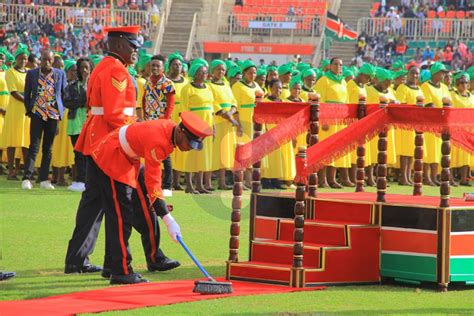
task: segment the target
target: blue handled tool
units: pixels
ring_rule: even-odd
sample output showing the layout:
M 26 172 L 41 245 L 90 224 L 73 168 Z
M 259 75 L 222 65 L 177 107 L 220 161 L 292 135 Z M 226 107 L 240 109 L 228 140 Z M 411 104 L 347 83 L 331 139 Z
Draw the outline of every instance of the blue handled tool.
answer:
M 193 292 L 204 294 L 223 294 L 232 293 L 233 291 L 232 287 L 232 283 L 228 282 L 217 282 L 204 268 L 183 241 L 181 236 L 177 235 L 176 237 L 178 241 L 183 248 L 192 260 L 208 280 L 209 281 L 195 281 L 195 286 Z

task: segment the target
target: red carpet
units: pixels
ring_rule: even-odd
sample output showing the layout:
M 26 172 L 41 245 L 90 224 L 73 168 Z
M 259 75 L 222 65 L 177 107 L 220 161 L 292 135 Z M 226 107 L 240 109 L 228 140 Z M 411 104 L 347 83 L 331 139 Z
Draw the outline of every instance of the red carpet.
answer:
M 299 289 L 281 286 L 232 281 L 234 293 L 223 295 L 203 295 L 191 292 L 194 287 L 194 280 L 182 280 L 184 281 L 158 282 L 138 285 L 118 286 L 113 286 L 103 289 L 73 293 L 31 300 L 11 301 L 0 302 L 0 315 L 5 316 L 12 315 L 16 316 L 25 315 L 71 315 L 83 313 L 91 313 L 118 310 L 124 310 L 154 306 L 158 306 L 233 296 L 256 295 L 264 294 L 285 293 L 299 291 L 324 289 L 324 287 L 315 287 Z

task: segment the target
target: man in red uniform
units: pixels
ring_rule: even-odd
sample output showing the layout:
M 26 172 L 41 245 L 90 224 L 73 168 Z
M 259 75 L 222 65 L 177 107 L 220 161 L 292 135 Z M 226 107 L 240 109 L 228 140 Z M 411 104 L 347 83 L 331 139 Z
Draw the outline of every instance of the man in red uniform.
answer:
M 181 235 L 180 228 L 169 212 L 163 196 L 161 184 L 161 162 L 172 153 L 174 147 L 178 147 L 181 151 L 198 150 L 202 149 L 202 139 L 213 134 L 212 128 L 203 120 L 191 112 L 181 112 L 181 122 L 177 127 L 171 120 L 155 120 L 136 123 L 122 127 L 112 132 L 98 144 L 92 153 L 92 157 L 99 169 L 99 185 L 105 211 L 107 232 L 106 241 L 111 258 L 111 284 L 128 284 L 149 282 L 138 274 L 134 273 L 131 264 L 131 256 L 128 245 L 135 210 L 132 201 L 133 188 L 138 192 L 138 196 L 145 201 L 143 208 L 154 210 L 163 220 L 172 239 L 176 241 L 177 235 Z M 144 158 L 145 162 L 144 175 L 144 186 L 140 185 L 138 178 L 140 169 L 140 158 Z
M 94 161 L 90 156 L 93 150 L 107 134 L 118 128 L 135 121 L 136 91 L 132 80 L 126 67 L 133 64 L 137 61 L 137 50 L 140 46 L 137 37 L 139 30 L 139 26 L 127 26 L 129 27 L 107 28 L 108 36 L 107 40 L 108 48 L 108 55 L 96 66 L 89 79 L 87 90 L 87 103 L 89 110 L 89 116 L 76 143 L 75 150 L 83 153 L 86 157 L 87 162 L 86 179 L 86 189 L 82 194 L 76 217 L 76 225 L 68 247 L 65 263 L 65 273 L 85 273 L 102 271 L 101 267 L 90 264 L 88 258 L 94 248 L 104 213 L 102 207 L 101 193 L 99 187 L 99 169 Z M 158 247 L 156 240 L 144 240 L 152 234 L 144 233 L 142 238 L 146 254 L 149 271 L 165 271 L 179 266 L 179 262 L 167 258 Z M 109 264 L 108 248 L 106 245 L 105 269 Z M 110 276 L 110 270 L 104 269 L 102 275 L 107 278 Z M 147 220 L 148 230 L 155 231 L 151 222 Z M 150 250 L 155 245 L 158 249 Z

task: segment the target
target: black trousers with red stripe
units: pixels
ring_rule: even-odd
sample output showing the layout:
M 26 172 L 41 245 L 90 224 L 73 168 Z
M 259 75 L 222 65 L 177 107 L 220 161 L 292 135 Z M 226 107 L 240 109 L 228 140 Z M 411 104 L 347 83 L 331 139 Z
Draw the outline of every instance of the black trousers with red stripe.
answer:
M 144 182 L 143 170 L 139 176 L 139 185 L 136 190 L 129 186 L 120 182 L 113 180 L 100 170 L 99 175 L 99 180 L 101 189 L 102 203 L 105 212 L 106 232 L 106 251 L 107 255 L 105 267 L 109 267 L 113 275 L 126 275 L 134 272 L 131 266 L 132 258 L 128 242 L 133 226 L 141 235 L 142 243 L 148 264 L 165 257 L 159 248 L 160 234 L 157 216 L 150 207 Z
M 98 235 L 104 213 L 102 205 L 100 183 L 99 175 L 102 173 L 99 168 L 91 157 L 87 156 L 87 166 L 86 189 L 83 193 L 79 207 L 77 211 L 75 228 L 72 236 L 69 242 L 65 263 L 71 265 L 81 266 L 89 264 L 88 257 L 93 251 Z M 166 257 L 159 247 L 160 233 L 156 214 L 147 207 L 144 212 L 143 204 L 139 197 L 138 191 L 133 190 L 132 196 L 133 212 L 133 220 L 132 224 L 135 229 L 140 232 L 144 251 L 147 262 L 151 263 L 162 260 Z M 109 247 L 106 241 L 106 247 L 104 263 L 104 268 L 109 268 L 111 257 L 109 254 Z M 140 187 L 144 189 L 143 195 L 147 197 L 144 181 L 143 168 L 139 176 Z M 149 205 L 148 199 L 145 199 L 145 205 Z M 147 220 L 147 215 L 152 221 Z

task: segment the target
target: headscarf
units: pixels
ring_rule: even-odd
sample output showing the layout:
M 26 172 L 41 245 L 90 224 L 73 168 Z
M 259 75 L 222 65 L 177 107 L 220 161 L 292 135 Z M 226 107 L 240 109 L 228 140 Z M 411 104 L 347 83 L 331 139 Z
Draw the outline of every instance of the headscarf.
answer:
M 233 67 L 236 66 L 237 66 L 237 64 L 231 60 L 225 60 L 224 62 L 226 66 L 227 71 L 228 70 Z
M 224 65 L 224 67 L 226 66 L 225 62 L 223 60 L 217 59 L 213 59 L 211 63 L 209 68 L 209 72 L 212 73 L 215 68 L 220 65 Z
M 204 67 L 208 67 L 208 65 L 206 61 L 205 63 L 201 61 L 196 61 L 192 63 L 188 73 L 189 77 L 194 78 L 194 77 L 198 70 Z
M 471 78 L 470 74 L 464 71 L 458 71 L 460 72 L 456 72 L 453 76 L 453 79 L 454 83 L 457 83 L 455 82 L 463 77 L 465 77 L 467 80 L 469 82 Z
M 472 66 L 466 70 L 466 73 L 471 77 L 469 78 L 474 79 L 474 66 Z
M 309 64 L 301 62 L 296 65 L 296 69 L 302 73 L 306 70 L 312 67 Z
M 393 72 L 389 70 L 382 68 L 378 68 L 375 76 L 379 82 L 381 82 L 387 80 L 393 80 Z
M 209 68 L 209 64 L 208 63 L 205 59 L 201 58 L 197 58 L 192 60 L 191 60 L 190 64 L 191 68 L 193 64 L 198 63 L 203 64 L 207 67 Z
M 345 78 L 350 77 L 354 77 L 355 75 L 354 71 L 350 68 L 348 67 L 344 67 L 343 65 L 343 77 Z
M 246 71 L 249 68 L 253 67 L 257 68 L 255 64 L 252 60 L 246 60 L 240 63 L 240 67 L 242 70 L 242 72 Z
M 394 79 L 396 79 L 400 77 L 405 76 L 408 74 L 408 71 L 404 69 L 401 69 L 401 70 L 394 72 Z
M 291 81 L 290 79 L 289 88 L 291 89 L 295 84 L 299 84 L 301 85 L 303 84 L 301 78 L 301 76 L 297 75 L 299 76 L 292 77 Z
M 181 61 L 183 65 L 183 69 L 185 64 L 184 59 L 181 54 L 177 51 L 175 51 L 169 55 L 167 60 L 165 64 L 165 72 L 167 73 L 171 64 L 173 60 L 177 59 Z
M 435 62 L 435 63 L 431 65 L 430 70 L 431 75 L 433 75 L 441 71 L 448 72 L 447 68 L 446 67 L 443 63 L 437 62 Z
M 278 75 L 281 76 L 286 74 L 294 72 L 293 71 L 293 67 L 288 63 L 286 64 L 284 64 L 278 67 Z
M 323 71 L 324 71 L 324 68 L 328 66 L 329 64 L 330 66 L 330 60 L 328 59 L 323 59 L 321 62 L 320 68 L 319 69 Z
M 69 59 L 64 61 L 64 68 L 65 72 L 68 72 L 75 64 L 76 66 L 76 61 L 74 60 Z
M 266 67 L 261 67 L 257 69 L 257 76 L 263 76 L 261 75 L 266 76 L 267 74 L 267 72 Z
M 420 74 L 420 82 L 423 83 L 429 81 L 431 78 L 431 74 L 429 70 L 425 69 L 423 69 Z
M 396 62 L 392 64 L 391 69 L 393 71 L 397 71 L 401 69 L 405 69 L 405 65 L 404 65 L 403 61 L 399 60 L 397 61 Z
M 14 56 L 15 58 L 16 59 L 20 54 L 24 54 L 28 57 L 30 53 L 26 44 L 21 43 L 19 44 Z
M 278 72 L 278 67 L 274 65 L 270 65 L 266 67 L 267 75 L 268 73 L 269 72 L 274 71 Z
M 238 74 L 242 74 L 242 71 L 240 67 L 236 65 L 236 66 L 231 67 L 227 72 L 228 79 L 229 78 L 233 78 Z
M 376 76 L 375 75 L 376 71 L 375 66 L 372 66 L 374 65 L 367 63 L 365 63 L 360 67 L 359 72 L 360 73 L 370 76 L 371 78 Z
M 153 55 L 145 53 L 139 56 L 139 59 L 137 64 L 137 68 L 139 71 L 143 71 L 144 70 L 146 65 L 151 61 Z
M 317 75 L 314 69 L 310 68 L 303 71 L 302 76 L 303 80 L 304 79 L 310 76 L 315 76 L 317 79 Z

